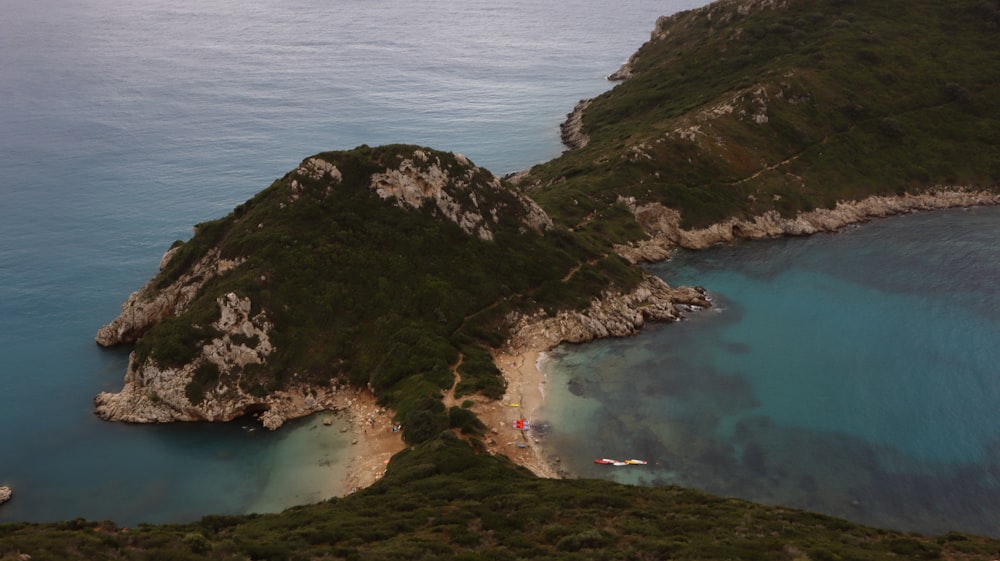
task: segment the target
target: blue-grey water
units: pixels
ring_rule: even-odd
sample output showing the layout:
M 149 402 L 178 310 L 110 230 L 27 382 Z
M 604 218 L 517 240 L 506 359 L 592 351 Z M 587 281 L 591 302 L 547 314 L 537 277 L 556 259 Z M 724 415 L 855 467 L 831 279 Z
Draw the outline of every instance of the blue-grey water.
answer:
M 646 38 L 657 15 L 696 6 L 700 0 L 402 2 L 397 0 L 258 2 L 171 0 L 0 0 L 0 421 L 0 483 L 15 487 L 15 500 L 0 508 L 0 521 L 90 518 L 130 523 L 192 520 L 206 513 L 268 511 L 325 498 L 350 456 L 350 443 L 308 418 L 272 435 L 231 425 L 126 426 L 101 422 L 90 413 L 93 394 L 120 388 L 128 350 L 101 350 L 92 341 L 97 328 L 115 316 L 123 299 L 155 273 L 160 256 L 173 240 L 189 238 L 192 224 L 221 216 L 315 151 L 406 141 L 463 153 L 501 175 L 559 154 L 558 123 L 575 102 L 610 87 L 603 79 Z M 931 532 L 952 528 L 999 535 L 1000 416 L 996 412 L 1000 355 L 1000 259 L 993 248 L 1000 232 L 1000 210 L 980 209 L 899 217 L 830 236 L 756 243 L 679 256 L 654 270 L 673 284 L 698 283 L 710 289 L 718 306 L 677 325 L 654 327 L 639 337 L 559 350 L 549 372 L 549 444 L 573 473 L 635 482 L 682 484 L 723 494 L 814 509 L 880 525 Z M 591 462 L 600 456 L 644 457 L 650 466 L 612 471 Z
M 932 533 L 956 529 L 1000 537 L 1000 299 L 1000 207 L 905 215 L 806 239 L 777 239 L 682 253 L 651 270 L 672 285 L 697 284 L 709 289 L 716 307 L 690 314 L 688 321 L 649 329 L 636 337 L 557 349 L 546 365 L 548 445 L 571 473 L 635 483 L 683 485 L 725 495 L 825 512 L 884 527 Z M 645 459 L 648 466 L 608 467 L 592 463 L 598 457 Z
M 593 97 L 610 86 L 604 79 L 647 38 L 657 16 L 700 5 L 704 0 L 571 0 L 556 2 L 485 0 L 406 2 L 399 0 L 286 0 L 0 0 L 0 483 L 13 486 L 16 499 L 0 508 L 0 520 L 112 519 L 122 524 L 190 520 L 205 514 L 271 510 L 322 499 L 351 453 L 335 429 L 322 438 L 313 418 L 274 434 L 248 433 L 238 425 L 130 426 L 102 423 L 90 413 L 94 394 L 120 388 L 128 351 L 99 349 L 92 341 L 98 327 L 114 318 L 127 295 L 155 274 L 160 256 L 175 239 L 188 239 L 193 224 L 223 215 L 315 152 L 397 142 L 417 143 L 462 153 L 498 174 L 519 170 L 559 154 L 558 124 L 579 98 Z M 303 475 L 303 465 L 319 467 Z

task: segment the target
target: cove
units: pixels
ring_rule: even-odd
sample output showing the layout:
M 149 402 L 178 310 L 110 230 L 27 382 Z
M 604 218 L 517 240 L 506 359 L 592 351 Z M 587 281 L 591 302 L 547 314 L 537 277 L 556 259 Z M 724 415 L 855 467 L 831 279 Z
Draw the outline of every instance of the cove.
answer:
M 978 208 L 902 216 L 849 228 L 837 234 L 743 243 L 696 252 L 682 252 L 650 269 L 672 285 L 697 284 L 709 289 L 716 307 L 692 313 L 684 323 L 651 327 L 637 337 L 555 349 L 544 367 L 547 380 L 547 447 L 573 475 L 649 485 L 675 484 L 724 495 L 818 511 L 881 527 L 931 533 L 955 530 L 1000 536 L 1000 415 L 995 408 L 1000 392 L 996 366 L 1000 361 L 1000 261 L 995 241 L 1000 235 L 1000 208 Z M 649 466 L 610 469 L 593 463 L 594 458 L 619 456 L 646 459 Z

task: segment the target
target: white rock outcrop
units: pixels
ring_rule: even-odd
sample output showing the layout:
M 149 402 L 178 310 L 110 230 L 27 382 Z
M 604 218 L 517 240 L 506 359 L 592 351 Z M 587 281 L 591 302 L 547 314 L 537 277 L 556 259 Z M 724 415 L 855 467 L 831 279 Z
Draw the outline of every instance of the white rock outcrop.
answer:
M 0 505 L 12 499 L 13 492 L 11 488 L 7 486 L 0 486 Z
M 411 209 L 420 209 L 429 204 L 439 212 L 442 217 L 456 224 L 465 232 L 485 240 L 492 240 L 502 216 L 523 216 L 523 226 L 540 232 L 552 228 L 551 218 L 534 201 L 517 191 L 504 187 L 499 178 L 471 164 L 464 156 L 454 155 L 460 165 L 457 169 L 446 166 L 439 157 L 417 149 L 412 159 L 404 159 L 395 167 L 371 176 L 370 188 L 382 198 L 394 200 L 398 206 Z
M 203 346 L 199 357 L 178 368 L 161 366 L 151 359 L 138 363 L 134 351 L 130 358 L 123 389 L 117 393 L 101 393 L 95 398 L 96 414 L 107 420 L 141 423 L 160 423 L 176 421 L 228 421 L 249 413 L 261 413 L 266 427 L 277 428 L 287 419 L 325 409 L 314 397 L 307 398 L 305 389 L 298 391 L 279 392 L 263 397 L 251 395 L 240 384 L 244 367 L 263 363 L 274 350 L 269 334 L 273 326 L 263 312 L 251 315 L 252 305 L 249 298 L 242 298 L 234 293 L 228 293 L 217 300 L 221 315 L 211 326 L 220 334 Z M 197 371 L 209 365 L 218 372 L 219 385 L 205 389 L 201 401 L 193 404 L 187 394 L 188 385 L 195 379 Z
M 551 348 L 561 343 L 580 343 L 602 338 L 631 336 L 639 332 L 647 322 L 670 322 L 682 319 L 684 311 L 711 307 L 711 302 L 704 289 L 697 287 L 684 287 L 672 288 L 660 278 L 646 273 L 641 283 L 633 290 L 627 293 L 609 292 L 594 300 L 585 311 L 563 311 L 552 317 L 547 316 L 543 310 L 535 314 L 510 319 L 513 324 L 512 335 L 506 345 L 512 349 L 539 348 Z
M 681 213 L 657 203 L 638 204 L 632 199 L 621 199 L 631 210 L 649 238 L 633 244 L 617 246 L 615 252 L 631 262 L 654 262 L 666 259 L 673 248 L 702 249 L 718 243 L 725 243 L 740 239 L 759 239 L 781 236 L 800 236 L 823 232 L 834 232 L 848 225 L 864 222 L 876 218 L 927 210 L 1000 204 L 1000 194 L 956 187 L 944 187 L 925 193 L 893 197 L 877 196 L 857 201 L 842 201 L 832 209 L 816 209 L 787 219 L 774 210 L 749 219 L 731 218 L 705 228 L 686 230 L 680 227 Z
M 239 265 L 240 261 L 221 259 L 218 249 L 214 248 L 169 286 L 157 290 L 154 278 L 138 291 L 132 293 L 122 306 L 120 315 L 99 330 L 95 339 L 98 344 L 105 347 L 134 343 L 144 333 L 161 319 L 183 313 L 197 296 L 205 283 L 219 275 Z M 164 269 L 180 248 L 176 247 L 166 251 L 160 263 L 160 270 Z

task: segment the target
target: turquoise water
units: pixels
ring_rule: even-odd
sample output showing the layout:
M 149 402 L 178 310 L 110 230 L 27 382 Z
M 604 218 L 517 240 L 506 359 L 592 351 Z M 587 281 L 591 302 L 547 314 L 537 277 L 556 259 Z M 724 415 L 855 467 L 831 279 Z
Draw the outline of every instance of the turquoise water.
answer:
M 651 328 L 637 337 L 557 349 L 547 364 L 549 446 L 574 474 L 647 484 L 678 484 L 726 495 L 820 511 L 886 527 L 925 532 L 960 530 L 1000 536 L 1000 305 L 1000 208 L 986 208 L 911 215 L 883 220 L 832 235 L 755 242 L 683 253 L 651 270 L 671 284 L 699 284 L 710 290 L 716 307 L 691 314 L 689 321 Z M 591 463 L 595 457 L 646 458 L 650 466 L 611 469 Z
M 649 0 L 538 2 L 507 0 L 420 3 L 385 0 L 359 2 L 191 0 L 0 0 L 0 483 L 14 486 L 16 499 L 0 508 L 0 520 L 112 519 L 122 524 L 190 520 L 205 514 L 273 510 L 319 498 L 342 472 L 349 446 L 337 430 L 319 430 L 311 418 L 275 434 L 242 431 L 241 426 L 128 426 L 102 423 L 91 414 L 93 395 L 121 388 L 127 352 L 102 350 L 92 342 L 97 329 L 116 315 L 126 296 L 155 274 L 160 257 L 174 240 L 190 238 L 192 224 L 220 217 L 315 152 L 407 141 L 463 153 L 500 175 L 558 155 L 558 124 L 579 99 L 596 95 L 610 86 L 604 79 L 646 39 L 658 15 L 703 4 L 702 0 Z

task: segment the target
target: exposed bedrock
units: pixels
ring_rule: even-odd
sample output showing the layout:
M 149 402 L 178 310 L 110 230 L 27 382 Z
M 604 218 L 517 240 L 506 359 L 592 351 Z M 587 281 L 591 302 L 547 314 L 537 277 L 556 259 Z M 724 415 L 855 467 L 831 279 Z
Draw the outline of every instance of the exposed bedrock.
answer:
M 953 187 L 920 194 L 891 197 L 877 196 L 858 201 L 839 202 L 834 209 L 817 209 L 787 219 L 774 210 L 751 219 L 731 218 L 705 228 L 686 230 L 681 227 L 681 214 L 658 203 L 638 204 L 632 199 L 622 199 L 630 208 L 649 238 L 632 244 L 616 246 L 616 252 L 631 262 L 655 262 L 665 260 L 674 248 L 702 249 L 718 243 L 725 243 L 740 239 L 759 239 L 781 236 L 800 236 L 823 232 L 834 232 L 848 225 L 864 222 L 876 218 L 927 210 L 1000 204 L 1000 194 Z

